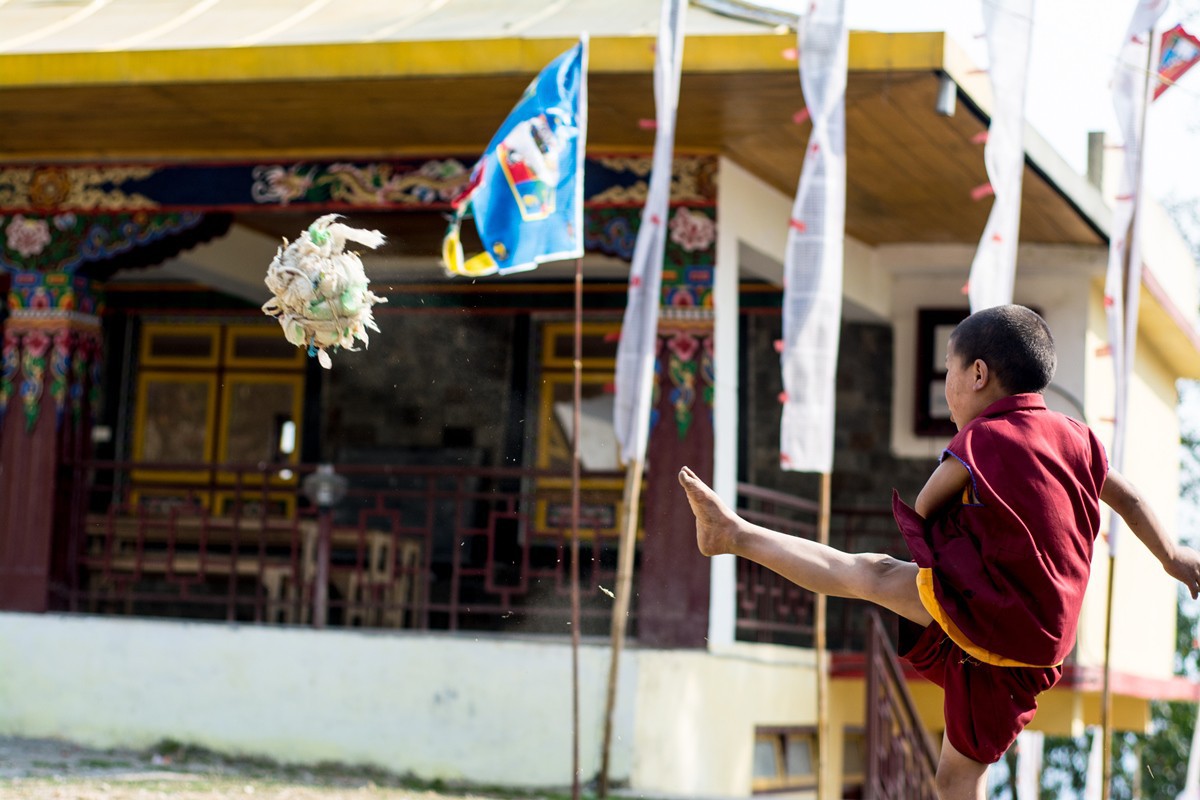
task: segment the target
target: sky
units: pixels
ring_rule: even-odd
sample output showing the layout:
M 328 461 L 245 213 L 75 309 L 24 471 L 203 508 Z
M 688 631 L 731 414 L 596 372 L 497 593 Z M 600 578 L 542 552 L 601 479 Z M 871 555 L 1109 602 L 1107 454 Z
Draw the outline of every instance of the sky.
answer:
M 1119 46 L 1135 4 L 1134 0 L 1034 0 L 1034 24 L 1026 114 L 1029 122 L 1074 169 L 1086 173 L 1088 131 L 1104 130 L 1118 143 L 1120 139 L 1108 89 Z M 1200 198 L 1200 64 L 1153 104 L 1147 124 L 1146 180 L 1147 192 L 1163 202 Z M 988 62 L 982 18 L 982 0 L 845 0 L 848 27 L 852 30 L 903 31 L 946 31 L 982 69 Z M 1182 21 L 1189 31 L 1200 36 L 1200 0 L 1173 0 L 1159 25 L 1163 31 Z M 801 0 L 763 0 L 760 5 L 797 11 Z

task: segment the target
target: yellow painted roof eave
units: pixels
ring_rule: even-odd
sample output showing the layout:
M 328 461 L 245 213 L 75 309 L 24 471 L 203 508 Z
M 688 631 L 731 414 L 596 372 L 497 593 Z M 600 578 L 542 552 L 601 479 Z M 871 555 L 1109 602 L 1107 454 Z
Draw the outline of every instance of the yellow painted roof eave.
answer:
M 556 56 L 575 44 L 575 39 L 496 39 L 227 47 L 205 49 L 15 54 L 0 55 L 0 88 L 142 84 L 166 84 L 428 77 L 478 77 L 511 74 L 535 74 Z M 683 59 L 684 71 L 696 73 L 794 71 L 797 65 L 783 56 L 784 51 L 795 46 L 794 34 L 692 36 L 687 39 Z M 852 32 L 850 40 L 849 71 L 920 71 L 942 69 L 946 44 L 943 33 L 896 33 Z M 653 37 L 600 37 L 591 40 L 590 69 L 592 73 L 643 73 L 653 71 Z
M 1142 285 L 1139 300 L 1139 335 L 1144 336 L 1155 347 L 1170 366 L 1173 373 L 1180 378 L 1192 380 L 1200 379 L 1200 334 L 1176 304 L 1168 292 L 1158 281 L 1151 270 L 1144 268 Z

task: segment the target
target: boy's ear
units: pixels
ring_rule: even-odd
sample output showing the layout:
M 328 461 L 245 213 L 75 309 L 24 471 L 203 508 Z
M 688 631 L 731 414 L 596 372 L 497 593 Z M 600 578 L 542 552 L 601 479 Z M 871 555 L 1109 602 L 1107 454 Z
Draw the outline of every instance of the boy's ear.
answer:
M 990 373 L 987 363 L 981 359 L 976 359 L 972 366 L 972 375 L 973 381 L 972 388 L 976 391 L 981 391 L 987 387 L 991 379 Z

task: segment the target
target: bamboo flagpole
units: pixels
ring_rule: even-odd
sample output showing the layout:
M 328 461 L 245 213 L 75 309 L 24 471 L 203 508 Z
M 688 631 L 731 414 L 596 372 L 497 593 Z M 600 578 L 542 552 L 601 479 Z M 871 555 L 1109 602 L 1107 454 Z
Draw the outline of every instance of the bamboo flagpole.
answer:
M 815 602 L 814 646 L 817 672 L 817 798 L 824 798 L 822 791 L 826 784 L 825 780 L 829 754 L 829 675 L 827 653 L 827 595 L 818 592 Z M 828 545 L 830 540 L 831 502 L 831 472 L 821 472 L 820 496 L 817 531 L 819 544 Z
M 495 274 L 503 275 L 533 269 L 545 262 L 575 259 L 575 308 L 574 379 L 571 486 L 571 587 L 572 799 L 578 800 L 580 791 L 579 714 L 579 640 L 580 634 L 579 549 L 581 417 L 581 346 L 584 168 L 587 131 L 587 87 L 589 36 L 583 32 L 578 44 L 552 61 L 534 79 L 494 135 L 480 160 L 475 165 L 465 188 L 451 203 L 454 211 L 442 243 L 442 263 L 448 274 L 475 278 Z M 551 202 L 538 206 L 540 193 L 527 194 L 519 207 L 513 200 L 520 197 L 509 168 L 515 159 L 524 161 Z M 487 249 L 466 259 L 460 236 L 462 221 L 470 216 Z M 529 159 L 530 154 L 548 151 L 547 158 Z
M 1111 657 L 1113 597 L 1114 593 L 1114 581 L 1116 561 L 1115 556 L 1110 552 L 1108 563 L 1109 572 L 1107 582 L 1103 680 L 1101 710 L 1101 800 L 1109 800 L 1111 791 L 1111 776 L 1112 772 L 1111 753 L 1112 734 Z
M 654 85 L 656 106 L 656 132 L 651 174 L 632 259 L 628 295 L 617 354 L 614 429 L 620 446 L 622 463 L 627 464 L 623 517 L 611 629 L 611 654 L 598 791 L 600 798 L 608 796 L 613 724 L 621 656 L 630 601 L 642 478 L 644 471 L 655 376 L 654 367 L 667 220 L 673 171 L 673 153 L 684 40 L 684 25 L 687 3 L 683 0 L 662 0 L 655 55 Z
M 624 510 L 619 545 L 619 550 L 611 628 L 611 657 L 607 688 L 601 761 L 598 790 L 598 798 L 608 797 L 613 727 L 613 720 L 619 673 L 619 666 L 625 638 L 632 586 L 632 578 L 641 491 L 645 461 L 643 457 L 634 459 L 627 467 L 623 498 Z
M 571 635 L 572 675 L 572 800 L 580 800 L 580 751 L 579 678 L 580 612 L 580 551 L 579 542 L 581 458 L 582 354 L 582 300 L 583 290 L 582 259 L 576 259 L 574 293 L 573 376 L 571 499 Z
M 1114 108 L 1123 131 L 1125 161 L 1120 190 L 1114 211 L 1105 294 L 1115 378 L 1114 429 L 1110 467 L 1119 470 L 1123 468 L 1127 441 L 1129 384 L 1136 347 L 1142 269 L 1138 212 L 1143 180 L 1143 168 L 1148 111 L 1155 80 L 1156 44 L 1155 27 L 1167 4 L 1162 0 L 1140 0 L 1135 8 L 1122 45 L 1113 82 Z M 1112 631 L 1116 566 L 1121 519 L 1110 510 L 1108 538 L 1109 547 L 1101 718 L 1102 740 L 1102 800 L 1109 800 L 1111 793 L 1112 761 L 1112 696 L 1111 677 Z M 1144 47 L 1145 68 L 1136 61 Z M 1141 78 L 1141 87 L 1136 86 L 1135 76 Z

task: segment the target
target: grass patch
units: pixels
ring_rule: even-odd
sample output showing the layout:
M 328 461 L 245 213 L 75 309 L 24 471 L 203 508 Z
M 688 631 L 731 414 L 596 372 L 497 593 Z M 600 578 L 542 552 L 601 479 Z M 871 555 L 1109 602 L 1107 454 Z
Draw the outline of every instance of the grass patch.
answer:
M 331 800 L 377 798 L 384 800 L 429 800 L 429 794 L 452 798 L 494 798 L 498 800 L 570 800 L 569 786 L 534 789 L 422 778 L 373 765 L 328 761 L 313 764 L 281 763 L 263 756 L 226 754 L 169 737 L 144 750 L 74 751 L 62 760 L 27 761 L 34 768 L 23 777 L 0 778 L 0 800 L 38 800 L 65 797 L 111 800 L 134 800 L 149 791 L 186 800 L 196 797 L 235 797 L 254 792 L 265 798 L 298 797 Z M 583 787 L 583 800 L 595 800 L 595 785 Z M 48 787 L 58 787 L 58 794 L 50 792 Z
M 83 758 L 76 762 L 78 766 L 90 769 L 109 769 L 130 768 L 136 766 L 134 763 L 126 760 L 119 760 L 100 758 Z

